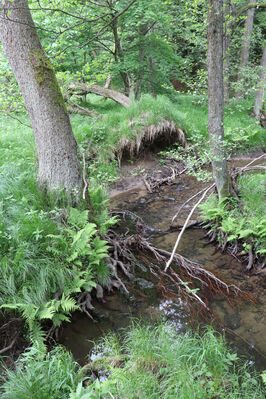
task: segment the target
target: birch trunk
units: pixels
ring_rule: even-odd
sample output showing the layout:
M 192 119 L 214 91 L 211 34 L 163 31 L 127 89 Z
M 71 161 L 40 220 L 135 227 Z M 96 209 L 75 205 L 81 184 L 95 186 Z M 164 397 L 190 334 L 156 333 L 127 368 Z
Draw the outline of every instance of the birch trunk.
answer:
M 69 118 L 65 107 L 64 100 L 56 79 L 53 68 L 42 47 L 31 16 L 27 0 L 18 0 L 8 1 L 1 1 L 1 8 L 0 12 L 1 20 L 0 36 L 4 49 L 22 93 L 27 111 L 29 115 L 34 133 L 37 148 L 39 165 L 38 180 L 42 187 L 52 191 L 63 188 L 70 194 L 74 190 L 80 191 L 82 183 L 81 169 L 77 153 L 77 145 L 72 130 Z
M 212 161 L 212 168 L 218 193 L 219 199 L 229 196 L 230 180 L 228 173 L 227 165 L 224 148 L 223 110 L 223 24 L 223 0 L 208 0 L 208 50 L 207 54 L 208 72 L 208 128 Z
M 264 49 L 261 61 L 261 70 L 259 76 L 259 83 L 258 88 L 255 94 L 255 100 L 254 107 L 253 111 L 256 119 L 260 119 L 260 114 L 263 108 L 264 96 L 265 87 L 266 81 L 265 83 L 266 77 L 266 43 L 265 41 L 264 48 Z

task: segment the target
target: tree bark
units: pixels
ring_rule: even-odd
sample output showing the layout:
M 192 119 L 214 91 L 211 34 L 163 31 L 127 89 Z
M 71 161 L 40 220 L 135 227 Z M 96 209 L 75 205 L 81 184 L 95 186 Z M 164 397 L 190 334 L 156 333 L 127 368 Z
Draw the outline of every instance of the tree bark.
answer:
M 112 27 L 115 43 L 114 57 L 116 62 L 120 61 L 123 66 L 124 60 L 124 55 L 120 39 L 118 33 L 117 23 L 117 19 L 114 19 L 114 21 L 112 25 Z M 129 96 L 130 92 L 130 79 L 128 73 L 121 69 L 120 70 L 120 74 L 124 84 L 124 88 L 126 96 Z
M 72 83 L 68 88 L 68 92 L 79 92 L 83 94 L 86 93 L 92 93 L 111 99 L 125 107 L 128 107 L 131 103 L 131 102 L 130 98 L 121 93 L 111 89 L 107 89 L 103 87 L 95 85 L 87 85 L 84 83 Z
M 260 114 L 263 108 L 264 97 L 266 73 L 266 41 L 264 44 L 264 49 L 261 61 L 261 70 L 259 76 L 259 83 L 258 88 L 255 94 L 255 98 L 254 107 L 253 111 L 256 119 L 260 119 Z
M 254 17 L 255 9 L 254 7 L 250 7 L 247 12 L 247 16 L 244 27 L 244 32 L 242 45 L 241 50 L 240 63 L 239 68 L 238 81 L 242 81 L 240 80 L 244 77 L 243 74 L 243 68 L 247 67 L 249 57 L 250 47 L 251 37 L 253 26 Z M 238 90 L 236 94 L 236 100 L 240 100 L 243 96 L 244 94 L 242 90 Z M 249 1 L 250 4 L 254 4 L 254 1 L 250 0 Z
M 230 0 L 226 0 L 225 6 L 224 27 L 223 44 L 224 64 L 224 103 L 228 103 L 230 95 L 230 56 L 231 36 L 231 21 L 228 22 L 228 17 L 231 17 L 232 13 L 232 1 Z
M 35 137 L 39 163 L 38 180 L 41 186 L 52 191 L 59 188 L 64 188 L 68 193 L 80 191 L 82 185 L 81 168 L 77 153 L 77 146 L 63 99 L 53 68 L 42 47 L 30 13 L 27 0 L 15 0 L 11 1 L 5 0 L 1 9 L 1 21 L 0 36 L 5 52 L 10 63 L 24 99 L 26 108 L 30 118 Z
M 208 128 L 212 161 L 212 168 L 218 193 L 219 199 L 229 196 L 230 180 L 228 173 L 227 164 L 225 155 L 224 144 L 223 113 L 223 27 L 223 0 L 208 0 L 208 50 L 207 54 L 208 72 Z

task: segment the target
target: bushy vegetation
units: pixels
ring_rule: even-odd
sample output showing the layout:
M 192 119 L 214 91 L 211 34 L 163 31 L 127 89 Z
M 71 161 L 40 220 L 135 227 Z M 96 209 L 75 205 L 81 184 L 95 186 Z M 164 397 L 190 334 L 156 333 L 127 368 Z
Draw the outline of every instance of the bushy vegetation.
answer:
M 203 219 L 207 227 L 211 227 L 212 231 L 221 231 L 226 234 L 226 241 L 233 242 L 237 240 L 241 240 L 243 247 L 243 254 L 248 252 L 252 248 L 256 254 L 260 254 L 265 256 L 266 250 L 266 223 L 265 184 L 265 174 L 254 174 L 252 175 L 243 175 L 239 177 L 239 181 L 240 196 L 241 200 L 240 204 L 234 199 L 219 202 L 216 196 L 209 197 L 208 201 L 200 206 Z M 221 240 L 225 238 L 220 236 Z
M 42 322 L 50 321 L 55 327 L 60 325 L 62 321 L 68 321 L 72 311 L 76 309 L 75 298 L 82 291 L 90 292 L 97 282 L 104 286 L 109 283 L 110 271 L 104 261 L 108 255 L 108 247 L 102 238 L 109 226 L 115 223 L 115 218 L 108 217 L 106 196 L 100 188 L 90 189 L 91 202 L 94 209 L 93 213 L 83 208 L 75 209 L 70 207 L 63 195 L 59 193 L 58 198 L 48 196 L 41 192 L 36 182 L 36 162 L 33 143 L 33 138 L 31 130 L 15 122 L 8 122 L 2 121 L 1 132 L 0 177 L 0 225 L 1 235 L 0 244 L 1 256 L 0 303 L 1 315 L 9 309 L 20 313 L 27 322 L 33 344 L 42 341 L 43 333 L 41 326 Z
M 203 335 L 188 333 L 179 336 L 170 325 L 163 323 L 157 326 L 145 326 L 135 323 L 123 338 L 111 334 L 103 339 L 94 350 L 96 357 L 94 361 L 81 369 L 66 351 L 59 347 L 51 352 L 46 354 L 35 348 L 26 351 L 18 362 L 14 371 L 8 371 L 4 384 L 0 388 L 2 399 L 24 399 L 28 397 L 32 399 L 64 399 L 137 398 L 153 399 L 158 398 L 203 399 L 207 398 L 228 399 L 244 398 L 249 399 L 263 399 L 264 395 L 260 380 L 247 365 L 228 349 L 223 338 L 209 328 Z M 98 378 L 93 382 L 89 371 L 101 372 L 107 377 L 100 382 Z

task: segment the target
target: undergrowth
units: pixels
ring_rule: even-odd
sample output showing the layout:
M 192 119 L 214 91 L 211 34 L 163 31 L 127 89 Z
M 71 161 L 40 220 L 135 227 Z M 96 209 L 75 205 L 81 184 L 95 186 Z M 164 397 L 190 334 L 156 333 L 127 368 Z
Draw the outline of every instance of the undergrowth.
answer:
M 252 371 L 248 364 L 239 359 L 236 354 L 229 351 L 223 338 L 215 333 L 210 327 L 201 335 L 188 332 L 184 335 L 178 335 L 170 325 L 165 323 L 155 326 L 145 326 L 136 322 L 127 333 L 121 338 L 114 334 L 104 337 L 93 350 L 95 360 L 82 368 L 76 364 L 68 353 L 59 346 L 47 354 L 35 348 L 28 349 L 17 362 L 16 367 L 13 371 L 8 371 L 0 390 L 2 399 L 102 399 L 122 398 L 133 399 L 137 398 L 154 399 L 160 398 L 165 399 L 175 398 L 184 399 L 236 399 L 240 398 L 251 399 L 264 399 L 263 389 L 259 376 Z M 95 377 L 99 371 L 107 377 L 101 381 Z
M 71 208 L 60 193 L 61 198 L 47 197 L 39 189 L 36 183 L 36 160 L 34 151 L 33 138 L 31 130 L 13 121 L 8 123 L 2 120 L 0 142 L 1 147 L 0 160 L 0 246 L 1 256 L 0 265 L 1 269 L 0 286 L 0 317 L 5 318 L 14 313 L 21 315 L 26 321 L 32 342 L 41 345 L 44 338 L 43 323 L 57 327 L 64 321 L 68 321 L 71 313 L 77 309 L 76 298 L 81 292 L 86 291 L 90 292 L 98 283 L 105 287 L 109 282 L 111 272 L 105 261 L 108 256 L 108 245 L 102 238 L 110 226 L 116 222 L 116 218 L 109 218 L 108 214 L 106 194 L 99 188 L 90 188 L 90 198 L 94 209 L 93 214 L 84 208 L 76 209 Z
M 242 254 L 247 253 L 252 248 L 255 253 L 265 256 L 266 252 L 266 210 L 265 197 L 266 193 L 265 186 L 265 174 L 254 174 L 250 175 L 241 175 L 238 180 L 241 203 L 234 199 L 230 200 L 230 203 L 223 201 L 219 202 L 216 196 L 212 195 L 204 204 L 200 205 L 201 215 L 207 227 L 215 231 L 221 232 L 225 233 L 227 242 L 234 242 L 239 239 L 242 243 Z M 218 235 L 221 242 L 226 238 Z

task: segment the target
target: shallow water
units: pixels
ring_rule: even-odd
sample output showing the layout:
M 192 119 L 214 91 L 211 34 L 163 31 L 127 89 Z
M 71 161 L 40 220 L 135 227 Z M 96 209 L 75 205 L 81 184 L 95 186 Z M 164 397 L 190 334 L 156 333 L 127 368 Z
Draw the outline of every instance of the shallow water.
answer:
M 227 340 L 238 352 L 244 354 L 249 361 L 255 364 L 258 369 L 264 369 L 266 365 L 266 332 L 265 328 L 266 312 L 266 300 L 263 277 L 243 274 L 244 267 L 235 259 L 216 250 L 215 246 L 208 244 L 204 231 L 199 229 L 188 229 L 183 236 L 177 252 L 182 255 L 201 264 L 208 269 L 216 272 L 224 281 L 232 283 L 257 296 L 256 304 L 245 303 L 233 308 L 224 299 L 219 296 L 213 298 L 209 305 L 226 329 Z M 61 342 L 73 352 L 74 356 L 80 363 L 84 363 L 93 345 L 93 340 L 111 331 L 116 331 L 122 328 L 127 328 L 132 318 L 142 318 L 155 321 L 163 315 L 174 323 L 177 331 L 185 331 L 190 325 L 192 320 L 187 306 L 180 298 L 176 300 L 172 299 L 165 300 L 160 297 L 155 286 L 149 281 L 150 277 L 148 273 L 142 272 L 136 283 L 131 284 L 130 296 L 113 294 L 106 297 L 105 303 L 96 303 L 95 308 L 97 323 L 94 323 L 83 315 L 76 313 L 71 324 L 67 325 L 63 330 Z M 184 201 L 202 188 L 196 180 L 184 175 L 175 185 L 163 187 L 158 193 L 148 194 L 142 186 L 117 195 L 112 199 L 112 208 L 117 209 L 128 209 L 141 216 L 146 223 L 156 230 L 149 239 L 158 247 L 171 251 L 178 235 L 178 231 L 166 232 L 169 228 L 173 216 Z M 190 204 L 180 215 L 178 222 L 182 223 L 191 208 Z M 202 320 L 196 321 L 202 324 Z M 197 215 L 192 218 L 196 219 Z

